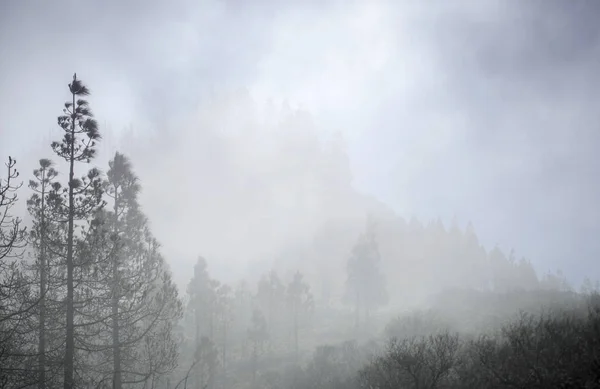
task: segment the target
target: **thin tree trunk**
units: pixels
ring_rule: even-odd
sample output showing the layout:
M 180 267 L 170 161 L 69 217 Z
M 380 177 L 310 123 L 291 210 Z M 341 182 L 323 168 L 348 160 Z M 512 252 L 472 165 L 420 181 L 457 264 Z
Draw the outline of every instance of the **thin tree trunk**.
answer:
M 257 362 L 258 356 L 257 343 L 258 342 L 254 341 L 253 349 L 252 362 L 252 369 L 253 377 L 252 381 L 253 385 L 254 386 L 256 382 L 257 370 Z
M 355 327 L 358 331 L 359 327 L 359 326 L 360 310 L 359 312 L 360 304 L 360 296 L 358 291 L 356 292 L 355 309 Z
M 296 365 L 298 362 L 299 347 L 298 334 L 298 308 L 296 305 L 294 308 L 294 334 L 295 354 L 295 359 Z
M 40 269 L 40 294 L 39 329 L 39 343 L 38 347 L 39 377 L 38 388 L 43 389 L 47 386 L 45 384 L 46 378 L 45 373 L 46 369 L 45 334 L 45 327 L 46 313 L 45 309 L 46 277 L 46 269 L 45 236 L 46 232 L 45 219 L 45 187 L 46 171 L 45 167 L 42 171 L 42 178 L 40 220 L 40 259 L 39 263 Z
M 75 125 L 76 118 L 75 93 L 72 93 L 73 98 L 72 107 L 73 112 L 72 116 L 70 148 L 69 191 L 68 233 L 67 240 L 67 256 L 66 260 L 67 272 L 67 290 L 66 313 L 66 344 L 64 368 L 64 389 L 74 389 L 74 353 L 75 349 L 74 334 L 74 264 L 73 256 L 74 242 L 74 157 Z
M 113 368 L 114 372 L 113 379 L 113 389 L 121 389 L 122 387 L 121 357 L 120 340 L 119 330 L 120 332 L 118 316 L 119 314 L 118 308 L 118 304 L 119 300 L 118 297 L 113 296 L 112 303 L 113 326 L 112 330 L 113 344 Z M 116 266 L 113 265 L 113 274 L 115 271 Z
M 112 332 L 113 354 L 113 389 L 122 389 L 122 384 L 121 359 L 121 354 L 119 329 L 119 298 L 120 292 L 119 287 L 118 258 L 118 253 L 119 247 L 117 247 L 112 257 L 112 274 L 113 281 L 112 294 Z M 115 245 L 120 245 L 117 234 L 118 230 L 117 224 L 118 220 L 118 214 L 119 210 L 118 205 L 118 188 L 115 187 L 115 196 L 114 215 L 113 232 L 115 240 Z
M 227 389 L 227 324 L 228 323 L 224 322 L 223 335 L 223 349 L 222 353 L 223 369 L 223 387 Z
M 209 334 L 211 341 L 214 341 L 215 340 L 214 335 L 214 318 L 215 306 L 214 308 L 215 303 L 213 301 L 210 306 L 209 321 Z
M 195 358 L 200 358 L 201 354 L 199 347 L 200 347 L 200 315 L 198 307 L 196 307 L 195 312 L 196 337 L 195 346 Z M 200 388 L 202 383 L 201 370 L 199 364 L 195 367 L 196 373 L 196 386 Z

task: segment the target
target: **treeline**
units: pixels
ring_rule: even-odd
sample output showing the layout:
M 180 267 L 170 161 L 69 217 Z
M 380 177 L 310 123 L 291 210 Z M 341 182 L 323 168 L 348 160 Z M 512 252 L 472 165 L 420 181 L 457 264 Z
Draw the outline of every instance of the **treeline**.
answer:
M 440 219 L 424 224 L 413 218 L 407 221 L 382 205 L 363 201 L 362 206 L 374 221 L 370 227 L 378 246 L 380 272 L 388 275 L 387 288 L 389 302 L 396 308 L 408 308 L 424 304 L 429 296 L 447 289 L 461 288 L 504 293 L 519 290 L 572 290 L 562 271 L 538 273 L 530 261 L 524 258 L 518 258 L 514 249 L 507 253 L 497 246 L 488 251 L 480 242 L 471 223 L 461 229 L 455 219 L 447 228 Z M 321 299 L 339 302 L 344 293 L 346 279 L 342 277 L 331 279 L 330 274 L 344 268 L 350 251 L 365 228 L 364 216 L 326 224 L 318 232 L 314 240 L 306 244 L 307 257 L 296 264 L 307 273 L 307 277 L 315 284 L 315 295 Z

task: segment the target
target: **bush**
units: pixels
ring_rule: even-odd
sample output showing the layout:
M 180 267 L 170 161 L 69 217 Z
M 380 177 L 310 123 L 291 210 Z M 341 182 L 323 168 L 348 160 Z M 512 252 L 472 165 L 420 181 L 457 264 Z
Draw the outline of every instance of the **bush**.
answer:
M 436 325 L 422 321 L 423 326 L 406 325 L 419 323 L 419 319 L 396 320 L 388 329 L 388 333 L 395 331 L 403 335 L 401 339 L 393 338 L 389 341 L 386 351 L 362 368 L 357 377 L 359 387 L 384 389 L 409 388 L 419 389 L 452 388 L 600 388 L 600 295 L 591 295 L 585 306 L 572 306 L 568 308 L 543 311 L 537 314 L 521 313 L 516 320 L 502 327 L 499 332 L 483 335 L 469 341 L 452 333 L 436 331 L 428 336 L 418 335 L 404 336 L 413 330 L 436 329 Z

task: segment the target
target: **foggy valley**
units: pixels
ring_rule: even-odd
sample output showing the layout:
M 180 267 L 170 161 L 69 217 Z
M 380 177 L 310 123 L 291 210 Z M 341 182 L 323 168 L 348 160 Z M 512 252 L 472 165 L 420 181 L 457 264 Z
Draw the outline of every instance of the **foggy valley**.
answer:
M 338 389 L 600 388 L 600 207 L 599 113 L 600 3 L 592 0 L 266 1 L 207 0 L 135 1 L 1 0 L 0 5 L 0 213 L 0 388 Z

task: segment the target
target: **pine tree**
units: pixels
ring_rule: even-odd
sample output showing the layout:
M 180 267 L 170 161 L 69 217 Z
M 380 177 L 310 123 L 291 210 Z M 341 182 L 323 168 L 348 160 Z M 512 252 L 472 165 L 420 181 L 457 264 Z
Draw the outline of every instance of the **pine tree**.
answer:
M 96 151 L 96 143 L 100 138 L 97 124 L 90 109 L 87 101 L 80 97 L 90 95 L 89 89 L 74 74 L 73 80 L 69 85 L 69 91 L 71 95 L 71 101 L 66 102 L 63 110 L 64 114 L 58 117 L 58 123 L 64 133 L 62 140 L 53 142 L 51 146 L 56 154 L 67 162 L 69 166 L 69 172 L 68 185 L 66 191 L 66 208 L 64 213 L 68 224 L 66 246 L 66 287 L 67 291 L 66 302 L 66 330 L 64 368 L 64 389 L 73 389 L 75 385 L 74 381 L 75 361 L 75 278 L 75 224 L 76 220 L 84 220 L 93 213 L 101 203 L 99 172 L 93 168 L 82 180 L 75 178 L 75 163 L 88 163 L 94 158 Z
M 360 309 L 363 308 L 365 312 L 365 318 L 367 321 L 371 310 L 387 302 L 387 293 L 385 287 L 384 277 L 379 268 L 380 258 L 378 247 L 375 236 L 375 224 L 372 218 L 368 218 L 365 232 L 359 238 L 354 246 L 350 257 L 347 263 L 347 271 L 346 292 L 344 297 L 344 301 L 353 303 L 355 307 L 355 324 L 358 329 L 359 323 Z
M 252 362 L 252 367 L 253 383 L 255 383 L 258 369 L 258 360 L 264 349 L 264 345 L 269 339 L 269 334 L 267 326 L 267 322 L 264 315 L 260 309 L 256 309 L 253 311 L 251 325 L 247 332 L 248 338 L 252 345 L 252 354 L 251 358 Z
M 300 320 L 303 314 L 309 313 L 314 307 L 314 303 L 312 294 L 310 290 L 310 286 L 304 281 L 303 276 L 298 270 L 287 287 L 287 293 L 289 308 L 291 310 L 293 323 L 294 349 L 296 362 L 298 362 L 299 346 L 299 336 Z
M 285 302 L 285 286 L 275 271 L 272 269 L 269 273 L 262 276 L 258 284 L 256 297 L 262 312 L 266 312 L 267 328 L 272 338 L 277 338 L 279 327 L 278 327 Z
M 216 318 L 221 340 L 221 360 L 222 368 L 223 386 L 227 387 L 227 372 L 228 356 L 229 332 L 234 318 L 233 305 L 234 304 L 233 297 L 233 290 L 228 284 L 221 284 L 216 291 L 216 312 L 217 316 Z
M 119 152 L 109 163 L 109 169 L 104 187 L 105 193 L 109 198 L 110 208 L 98 214 L 87 240 L 88 256 L 96 259 L 89 280 L 94 282 L 86 290 L 94 303 L 89 305 L 85 315 L 91 325 L 94 336 L 83 342 L 82 347 L 89 351 L 104 354 L 102 367 L 96 366 L 96 370 L 103 371 L 99 380 L 111 379 L 113 388 L 120 389 L 126 384 L 151 382 L 155 383 L 175 368 L 177 355 L 176 342 L 173 335 L 173 324 L 181 317 L 181 305 L 167 265 L 159 250 L 160 246 L 151 233 L 147 220 L 138 203 L 138 194 L 141 188 L 128 159 Z
M 52 288 L 48 279 L 53 266 L 50 260 L 52 256 L 52 233 L 56 234 L 59 228 L 49 213 L 50 208 L 49 201 L 57 188 L 54 181 L 58 173 L 52 166 L 52 162 L 47 159 L 40 159 L 38 168 L 33 171 L 34 179 L 29 181 L 29 188 L 34 192 L 27 202 L 28 209 L 32 218 L 33 224 L 29 234 L 30 242 L 36 253 L 36 259 L 34 268 L 39 289 L 37 312 L 38 348 L 38 367 L 39 371 L 38 388 L 44 388 L 48 387 L 46 375 L 48 368 L 46 359 L 47 355 L 46 346 L 48 342 L 47 335 L 47 306 Z
M 187 291 L 189 299 L 188 304 L 188 311 L 191 312 L 194 318 L 195 338 L 196 346 L 200 343 L 201 337 L 210 335 L 211 305 L 214 298 L 212 286 L 212 281 L 208 272 L 206 259 L 202 257 L 198 257 L 196 265 L 194 267 L 194 274 L 187 287 Z

